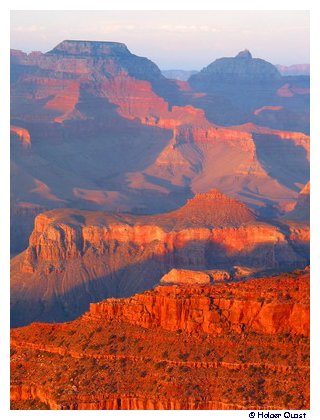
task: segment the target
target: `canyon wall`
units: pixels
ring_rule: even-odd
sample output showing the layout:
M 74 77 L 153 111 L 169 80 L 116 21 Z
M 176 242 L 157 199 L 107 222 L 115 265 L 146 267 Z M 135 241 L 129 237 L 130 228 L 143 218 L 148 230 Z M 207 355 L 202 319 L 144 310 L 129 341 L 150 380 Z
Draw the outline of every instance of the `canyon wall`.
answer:
M 110 299 L 91 305 L 88 312 L 75 321 L 58 324 L 34 323 L 27 327 L 11 329 L 11 400 L 13 409 L 24 402 L 24 408 L 32 408 L 38 400 L 51 409 L 95 409 L 309 409 L 309 271 L 306 269 L 276 276 L 229 283 L 205 284 L 164 285 L 130 298 Z
M 219 270 L 236 273 L 235 267 L 244 266 L 244 277 L 255 272 L 273 271 L 278 272 L 308 265 L 308 227 L 297 224 L 289 233 L 288 227 L 279 227 L 259 222 L 253 212 L 241 203 L 216 191 L 197 195 L 178 210 L 157 216 L 134 216 L 127 214 L 113 214 L 64 209 L 46 212 L 37 216 L 27 250 L 12 260 L 11 290 L 12 316 L 13 326 L 22 325 L 36 320 L 51 321 L 62 321 L 74 318 L 87 310 L 90 302 L 102 300 L 108 296 L 123 297 L 151 288 L 159 282 L 162 276 L 172 268 L 180 268 L 196 270 Z
M 289 334 L 309 336 L 309 328 L 310 318 L 306 292 L 301 282 L 295 284 L 296 288 L 294 291 L 289 290 L 287 295 L 278 294 L 274 288 L 267 291 L 264 282 L 273 284 L 269 279 L 260 279 L 247 284 L 241 283 L 215 286 L 197 286 L 195 280 L 194 285 L 159 286 L 152 291 L 126 299 L 108 299 L 107 301 L 90 305 L 90 313 L 84 316 L 100 317 L 107 320 L 115 319 L 141 326 L 145 328 L 154 328 L 158 326 L 171 331 L 181 329 L 191 334 L 202 333 L 217 335 L 234 331 L 238 333 L 248 331 L 263 334 Z M 291 281 L 284 274 L 281 287 L 286 288 Z M 199 284 L 202 279 L 201 272 L 199 278 Z M 193 276 L 197 278 L 196 271 Z

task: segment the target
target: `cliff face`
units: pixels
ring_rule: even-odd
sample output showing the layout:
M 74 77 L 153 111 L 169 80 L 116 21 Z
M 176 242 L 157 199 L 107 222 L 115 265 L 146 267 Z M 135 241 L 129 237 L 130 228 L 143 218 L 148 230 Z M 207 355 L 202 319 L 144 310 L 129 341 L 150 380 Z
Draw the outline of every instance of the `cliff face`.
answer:
M 209 242 L 226 245 L 230 242 L 230 253 L 232 248 L 240 250 L 249 249 L 249 241 L 253 241 L 251 248 L 260 243 L 269 242 L 285 242 L 284 236 L 271 226 L 260 224 L 255 225 L 255 215 L 243 204 L 226 196 L 218 191 L 214 190 L 208 193 L 198 194 L 179 209 L 170 213 L 154 216 L 143 216 L 115 215 L 103 213 L 93 213 L 77 211 L 52 211 L 36 216 L 34 229 L 29 241 L 26 259 L 26 264 L 36 266 L 38 262 L 54 262 L 82 256 L 87 252 L 94 249 L 102 255 L 108 250 L 108 244 L 113 242 L 119 245 L 124 243 L 143 248 L 155 242 L 161 247 L 159 254 L 171 253 L 176 249 L 185 247 L 190 241 Z
M 137 56 L 131 53 L 124 44 L 113 42 L 74 41 L 63 41 L 50 51 L 44 54 L 38 53 L 27 54 L 16 50 L 11 51 L 13 115 L 19 114 L 24 101 L 16 102 L 16 95 L 23 89 L 24 100 L 35 104 L 34 100 L 40 104 L 40 100 L 45 102 L 43 111 L 33 118 L 49 118 L 54 115 L 54 111 L 62 114 L 53 121 L 60 123 L 71 116 L 76 117 L 81 116 L 81 110 L 77 109 L 78 102 L 85 97 L 84 90 L 88 95 L 91 91 L 95 96 L 103 97 L 107 94 L 111 101 L 114 97 L 114 92 L 120 88 L 120 97 L 122 92 L 126 91 L 130 101 L 130 90 L 127 85 L 137 85 L 138 91 L 140 87 L 139 80 L 143 81 L 137 99 L 140 104 L 143 100 L 145 90 L 149 91 L 149 96 L 157 98 L 152 89 L 161 96 L 179 96 L 178 88 L 173 82 L 165 78 L 157 66 L 151 61 L 146 58 Z M 26 108 L 22 108 L 32 118 L 32 113 Z M 111 84 L 111 89 L 106 91 Z M 80 99 L 80 88 L 82 92 Z M 49 99 L 53 95 L 53 100 Z
M 285 296 L 281 293 L 277 294 L 274 288 L 266 289 L 266 284 L 272 284 L 272 280 L 261 279 L 246 283 L 223 285 L 215 288 L 209 286 L 197 287 L 197 283 L 205 283 L 203 273 L 193 275 L 196 279 L 193 285 L 183 287 L 181 283 L 177 286 L 159 286 L 152 291 L 126 299 L 108 299 L 107 301 L 90 305 L 90 313 L 84 316 L 101 317 L 107 320 L 116 319 L 146 328 L 154 328 L 158 326 L 170 331 L 181 329 L 193 334 L 202 332 L 215 335 L 224 333 L 248 331 L 261 334 L 277 334 L 284 333 L 309 336 L 309 308 L 307 304 L 308 298 L 304 288 L 290 292 Z M 287 288 L 291 282 L 284 274 L 281 287 Z
M 82 257 L 91 253 L 95 253 L 102 256 L 109 252 L 112 243 L 121 250 L 121 246 L 129 245 L 133 251 L 139 249 L 142 255 L 153 246 L 153 256 L 169 255 L 176 252 L 186 265 L 194 259 L 194 264 L 205 265 L 208 257 L 206 251 L 213 253 L 212 257 L 220 260 L 227 259 L 246 257 L 253 265 L 265 263 L 264 268 L 273 268 L 280 264 L 301 262 L 301 260 L 293 253 L 285 236 L 276 227 L 260 224 L 251 226 L 235 228 L 218 228 L 214 229 L 198 228 L 183 229 L 179 231 L 167 232 L 160 227 L 152 225 L 138 226 L 129 226 L 125 224 L 117 224 L 106 227 L 99 227 L 95 226 L 81 227 L 65 225 L 49 225 L 42 231 L 34 230 L 30 238 L 29 245 L 25 255 L 22 271 L 35 271 L 40 263 L 49 263 L 53 270 L 55 263 L 59 264 L 74 258 Z M 198 249 L 198 253 L 192 254 L 191 248 Z M 276 249 L 279 251 L 278 255 L 272 254 Z M 132 259 L 127 263 L 134 263 L 134 253 Z M 189 256 L 184 249 L 189 247 Z M 41 216 L 36 219 L 41 221 Z M 252 261 L 249 260 L 252 253 Z M 295 236 L 290 237 L 293 241 Z
M 264 60 L 252 57 L 249 51 L 243 51 L 235 57 L 228 57 L 217 59 L 199 72 L 191 76 L 188 81 L 191 88 L 204 92 L 208 95 L 196 98 L 193 104 L 204 109 L 208 118 L 216 123 L 225 125 L 242 123 L 252 121 L 260 125 L 266 125 L 273 128 L 282 129 L 287 129 L 309 133 L 309 99 L 310 89 L 308 76 L 283 77 L 279 72 L 280 69 Z M 266 111 L 257 114 L 255 111 L 262 108 Z M 283 100 L 290 97 L 290 101 Z
M 306 83 L 281 80 L 279 95 L 269 89 L 273 82 L 265 81 L 266 93 L 257 101 L 255 89 L 240 95 L 244 102 L 239 105 L 237 94 L 227 88 L 217 96 L 209 92 L 197 92 L 187 83 L 178 84 L 165 78 L 156 65 L 146 58 L 133 55 L 124 44 L 109 42 L 74 41 L 66 40 L 47 53 L 25 53 L 15 50 L 11 51 L 11 99 L 12 137 L 12 202 L 18 216 L 20 203 L 43 208 L 72 207 L 90 210 L 125 211 L 151 213 L 176 209 L 193 194 L 216 188 L 246 202 L 252 208 L 259 208 L 273 216 L 287 202 L 295 199 L 298 192 L 297 185 L 304 184 L 309 180 L 308 165 L 308 136 L 300 132 L 299 119 L 304 118 L 307 105 Z M 257 62 L 246 53 L 234 59 L 241 68 Z M 17 227 L 29 222 L 22 215 L 16 217 Z M 25 235 L 13 248 L 21 250 L 27 239 Z M 257 125 L 229 127 L 233 124 L 254 121 Z M 21 228 L 13 232 L 14 239 L 21 235 Z M 218 126 L 220 113 L 223 117 L 223 127 Z M 289 92 L 290 96 L 281 97 L 281 91 Z M 274 125 L 281 129 L 271 130 L 267 128 Z M 290 132 L 293 123 L 297 125 L 294 132 Z M 224 68 L 221 74 L 230 75 Z M 272 158 L 267 154 L 270 147 Z
M 292 210 L 286 214 L 285 218 L 286 217 L 292 220 L 297 221 L 304 222 L 309 225 L 310 217 L 310 182 L 308 182 L 301 190 L 299 194 L 298 198 Z
M 127 299 L 110 299 L 90 306 L 90 311 L 76 321 L 63 324 L 36 324 L 11 330 L 11 393 L 12 407 L 30 408 L 41 401 L 52 409 L 279 409 L 309 409 L 309 276 L 307 270 L 274 277 L 257 279 L 244 282 L 211 285 L 205 284 L 165 285 Z
M 158 283 L 162 275 L 172 268 L 215 270 L 235 272 L 234 266 L 245 266 L 251 272 L 282 270 L 305 266 L 308 262 L 308 251 L 300 246 L 301 242 L 307 244 L 306 232 L 297 225 L 290 236 L 278 227 L 258 222 L 254 213 L 241 203 L 214 190 L 208 193 L 198 194 L 181 208 L 170 213 L 154 216 L 138 216 L 69 210 L 55 210 L 38 215 L 26 251 L 13 259 L 11 281 L 12 319 L 13 325 L 39 320 L 51 321 L 72 319 L 85 311 L 90 301 L 101 300 L 109 296 L 128 296 L 151 287 Z

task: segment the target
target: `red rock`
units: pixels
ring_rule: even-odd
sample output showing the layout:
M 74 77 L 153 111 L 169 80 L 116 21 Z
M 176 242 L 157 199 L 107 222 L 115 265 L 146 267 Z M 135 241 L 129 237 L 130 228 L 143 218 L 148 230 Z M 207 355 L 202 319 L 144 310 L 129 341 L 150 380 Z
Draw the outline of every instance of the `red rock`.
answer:
M 95 304 L 91 304 L 88 316 L 100 316 L 107 320 L 117 319 L 147 328 L 158 326 L 170 330 L 182 329 L 190 333 L 195 333 L 202 331 L 208 334 L 221 334 L 230 331 L 238 331 L 240 323 L 246 329 L 262 334 L 275 334 L 284 333 L 309 335 L 309 307 L 304 303 L 307 295 L 284 298 L 280 292 L 277 298 L 273 294 L 272 302 L 268 302 L 268 293 L 259 294 L 260 289 L 264 290 L 266 286 L 261 279 L 234 285 L 230 284 L 224 287 L 204 286 L 200 288 L 197 283 L 208 284 L 210 280 L 205 273 L 193 272 L 193 278 L 188 278 L 189 273 L 173 270 L 163 278 L 162 283 L 175 282 L 170 280 L 178 277 L 177 283 L 182 287 L 168 286 L 158 286 L 154 292 L 149 292 L 126 299 L 111 299 Z M 291 280 L 283 280 L 282 287 L 287 288 Z M 219 290 L 219 296 L 214 295 L 215 290 Z M 227 297 L 230 293 L 234 295 L 231 299 Z M 297 314 L 301 314 L 298 322 Z M 272 284 L 271 278 L 267 283 Z
M 30 134 L 27 129 L 19 127 L 14 126 L 10 126 L 10 130 L 13 134 L 17 135 L 22 144 L 23 148 L 28 149 L 31 147 L 31 141 Z
M 211 270 L 217 267 L 224 272 L 229 272 L 233 265 L 245 265 L 250 269 L 249 274 L 257 270 L 273 270 L 279 267 L 306 266 L 308 259 L 295 251 L 295 244 L 307 246 L 308 227 L 296 224 L 289 238 L 277 227 L 256 221 L 255 215 L 241 203 L 225 196 L 216 190 L 211 192 L 197 195 L 181 208 L 172 212 L 155 216 L 138 216 L 69 210 L 58 210 L 47 212 L 36 217 L 34 229 L 30 237 L 28 248 L 25 252 L 12 260 L 11 288 L 12 306 L 16 317 L 27 322 L 44 316 L 47 321 L 58 316 L 63 320 L 73 318 L 85 310 L 90 296 L 100 296 L 100 299 L 112 295 L 131 294 L 151 287 L 159 281 L 163 274 L 174 268 Z M 27 309 L 21 302 L 42 300 L 45 294 L 48 303 L 35 304 Z M 57 310 L 56 296 L 57 292 L 62 306 L 66 305 L 68 313 Z M 27 285 L 23 290 L 20 286 L 22 281 Z M 223 278 L 228 276 L 222 273 L 216 275 Z
M 220 127 L 208 119 L 208 114 L 195 101 L 202 99 L 216 101 L 204 92 L 188 91 L 189 85 L 180 86 L 162 76 L 160 70 L 149 60 L 131 54 L 124 44 L 107 42 L 65 41 L 46 54 L 12 51 L 12 117 L 28 128 L 34 140 L 31 153 L 21 159 L 20 150 L 15 150 L 12 158 L 17 166 L 13 180 L 14 199 L 49 208 L 55 208 L 59 205 L 96 210 L 113 210 L 120 208 L 126 211 L 135 211 L 138 207 L 149 213 L 174 209 L 187 197 L 186 187 L 195 192 L 206 191 L 214 187 L 243 200 L 253 208 L 264 207 L 266 203 L 282 209 L 287 202 L 296 199 L 296 191 L 287 185 L 293 185 L 302 177 L 300 169 L 305 167 L 304 154 L 300 154 L 296 171 L 285 171 L 283 184 L 270 175 L 277 172 L 282 164 L 281 155 L 273 171 L 266 170 L 263 165 L 265 151 L 258 153 L 254 137 L 255 133 L 264 134 L 266 145 L 271 135 L 291 142 L 300 150 L 300 145 L 308 152 L 309 137 L 298 132 L 288 133 L 256 126 L 252 131 L 243 125 L 236 127 Z M 30 182 L 38 182 L 48 188 L 30 188 Z M 239 57 L 232 60 L 242 63 L 255 60 Z M 177 189 L 185 197 L 176 200 Z M 81 143 L 83 155 L 75 152 Z M 49 175 L 45 162 L 53 168 Z M 110 136 L 120 141 L 108 141 Z M 108 181 L 112 177 L 112 192 Z M 63 158 L 67 152 L 68 162 Z M 123 188 L 124 178 L 128 184 Z
M 206 284 L 163 285 L 145 293 L 122 299 L 111 299 L 90 305 L 90 311 L 76 321 L 63 324 L 38 324 L 11 330 L 11 399 L 13 408 L 25 401 L 24 409 L 31 409 L 38 400 L 44 403 L 51 409 L 231 409 L 309 409 L 309 273 L 301 271 L 273 277 L 234 283 Z
M 196 284 L 210 284 L 210 277 L 207 273 L 199 271 L 177 269 L 173 269 L 161 278 L 160 283 L 189 284 L 189 285 Z

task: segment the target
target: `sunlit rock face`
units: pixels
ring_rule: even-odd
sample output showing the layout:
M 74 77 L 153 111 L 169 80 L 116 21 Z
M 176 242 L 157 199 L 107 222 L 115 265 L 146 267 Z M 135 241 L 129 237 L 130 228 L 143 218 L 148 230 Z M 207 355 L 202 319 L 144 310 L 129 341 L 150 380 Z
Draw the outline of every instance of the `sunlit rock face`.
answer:
M 299 190 L 309 180 L 307 148 L 309 139 L 300 118 L 307 122 L 308 82 L 295 78 L 288 80 L 281 78 L 271 64 L 251 57 L 248 51 L 241 52 L 238 57 L 218 60 L 194 77 L 232 77 L 227 83 L 217 83 L 222 89 L 218 96 L 208 91 L 217 84 L 209 82 L 208 88 L 199 90 L 192 82 L 178 82 L 165 78 L 155 64 L 146 58 L 133 55 L 124 44 L 112 42 L 64 41 L 45 54 L 35 52 L 28 54 L 15 50 L 11 50 L 11 109 L 12 207 L 15 217 L 12 224 L 13 252 L 18 253 L 24 249 L 32 228 L 32 209 L 27 216 L 27 207 L 48 209 L 69 207 L 90 210 L 125 211 L 147 214 L 173 210 L 186 202 L 193 194 L 217 188 L 271 217 L 277 215 L 296 198 Z M 236 94 L 243 84 L 232 80 L 250 74 L 248 83 L 257 83 L 257 78 L 264 76 L 263 89 L 246 87 L 246 95 Z M 271 159 L 268 153 L 270 144 L 277 159 Z M 295 139 L 305 136 L 300 143 Z
M 110 214 L 102 212 L 89 212 L 64 209 L 52 211 L 37 215 L 27 250 L 12 260 L 11 293 L 13 325 L 26 324 L 34 320 L 61 321 L 72 319 L 84 312 L 91 301 L 98 301 L 109 296 L 127 296 L 149 288 L 160 282 L 161 277 L 171 269 L 206 271 L 205 277 L 209 282 L 229 280 L 232 274 L 237 278 L 244 278 L 258 272 L 286 270 L 297 267 L 303 267 L 308 264 L 308 226 L 298 224 L 291 226 L 288 222 L 281 227 L 259 221 L 254 213 L 241 203 L 215 190 L 196 195 L 178 210 L 164 214 L 148 216 L 135 216 L 127 214 Z M 240 276 L 235 266 L 243 266 L 247 269 Z M 21 288 L 21 281 L 26 285 Z
M 58 324 L 35 323 L 27 327 L 11 330 L 11 408 L 29 409 L 38 406 L 43 409 L 196 409 L 299 409 L 309 409 L 309 272 L 302 270 L 296 272 L 233 283 L 203 284 L 203 272 L 194 272 L 194 284 L 162 285 L 144 293 L 121 299 L 110 299 L 90 305 L 89 311 L 73 322 Z
M 287 217 L 295 204 L 301 187 L 309 181 L 309 135 L 300 131 L 290 131 L 290 123 L 284 129 L 274 128 L 297 99 L 303 107 L 306 91 L 282 79 L 270 63 L 254 58 L 246 50 L 233 59 L 223 59 L 196 76 L 228 78 L 219 99 L 208 91 L 199 91 L 192 81 L 180 83 L 165 78 L 154 63 L 131 53 L 124 44 L 109 42 L 64 41 L 48 52 L 27 54 L 17 51 L 11 53 L 12 75 L 11 95 L 12 101 L 11 151 L 12 163 L 12 254 L 25 251 L 12 261 L 12 290 L 13 324 L 18 325 L 37 319 L 49 321 L 73 319 L 87 309 L 89 302 L 112 296 L 127 296 L 154 286 L 168 270 L 173 268 L 235 272 L 234 267 L 246 267 L 247 273 L 294 268 L 308 264 L 308 226 L 304 220 Z M 239 104 L 232 77 L 244 78 L 251 74 L 249 83 L 264 85 L 264 91 L 249 90 L 242 98 L 249 101 L 242 108 L 247 117 L 236 126 L 234 118 Z M 213 114 L 220 109 L 227 121 L 226 126 L 219 126 Z M 277 114 L 275 124 L 258 125 Z M 280 216 L 284 216 L 280 224 L 273 220 Z M 36 215 L 50 209 L 57 209 L 40 215 L 34 220 Z M 285 90 L 291 96 L 281 96 Z
M 247 49 L 235 57 L 218 59 L 186 81 L 168 80 L 151 60 L 133 55 L 123 43 L 65 40 L 47 53 L 11 51 L 11 221 L 12 241 L 11 282 L 11 321 L 13 328 L 11 340 L 11 398 L 14 409 L 309 409 L 309 270 L 309 223 L 309 78 L 296 76 L 283 77 L 273 64 L 253 57 Z

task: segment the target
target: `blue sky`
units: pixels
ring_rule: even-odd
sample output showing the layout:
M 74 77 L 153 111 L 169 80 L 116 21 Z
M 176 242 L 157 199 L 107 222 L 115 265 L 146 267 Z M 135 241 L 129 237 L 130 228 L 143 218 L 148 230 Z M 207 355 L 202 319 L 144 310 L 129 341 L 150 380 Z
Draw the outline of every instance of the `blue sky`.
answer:
M 239 51 L 246 48 L 252 52 L 253 56 L 265 59 L 275 64 L 309 63 L 309 13 L 304 11 L 183 11 L 71 11 L 11 11 L 11 48 L 20 49 L 27 52 L 36 50 L 46 52 L 64 39 L 80 39 L 124 42 L 133 53 L 142 56 L 146 56 L 152 60 L 162 69 L 200 69 L 219 57 L 235 55 Z

